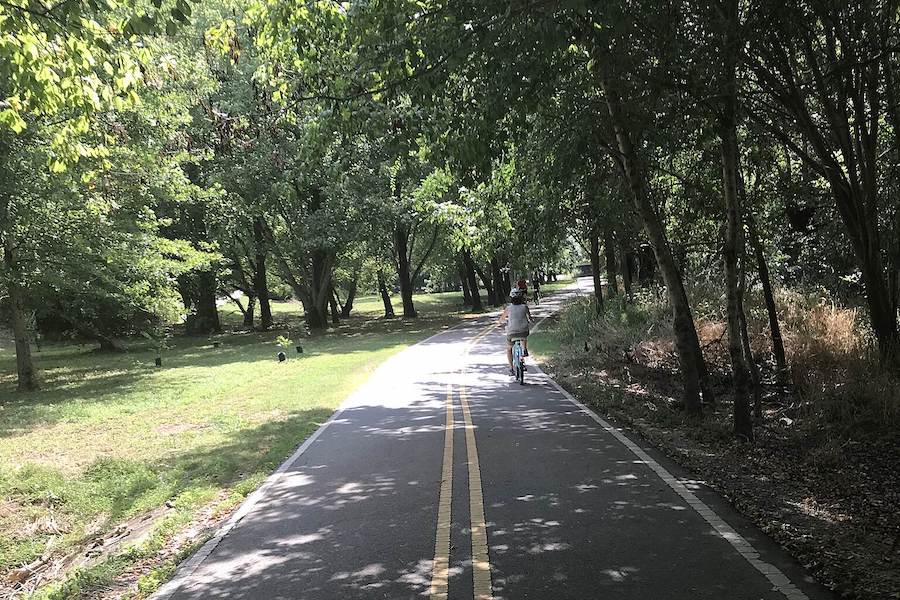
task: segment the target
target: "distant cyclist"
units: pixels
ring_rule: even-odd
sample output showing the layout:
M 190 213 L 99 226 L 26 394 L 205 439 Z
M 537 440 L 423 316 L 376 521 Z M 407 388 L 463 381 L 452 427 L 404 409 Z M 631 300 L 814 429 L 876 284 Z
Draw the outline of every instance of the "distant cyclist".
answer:
M 522 341 L 524 356 L 528 356 L 527 338 L 530 332 L 530 325 L 532 318 L 528 307 L 525 301 L 525 290 L 518 287 L 510 293 L 510 303 L 506 306 L 499 319 L 501 325 L 506 321 L 507 353 L 510 375 L 515 377 L 515 371 L 513 366 L 512 355 L 513 342 L 518 339 Z M 524 284 L 524 279 L 519 282 Z

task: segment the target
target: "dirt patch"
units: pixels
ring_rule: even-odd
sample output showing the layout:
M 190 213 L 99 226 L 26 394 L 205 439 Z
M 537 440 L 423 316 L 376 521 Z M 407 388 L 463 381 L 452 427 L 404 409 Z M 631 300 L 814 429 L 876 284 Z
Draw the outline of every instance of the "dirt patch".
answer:
M 228 501 L 226 493 L 222 491 L 217 500 L 199 512 L 191 523 L 169 538 L 157 552 L 134 562 L 104 589 L 96 591 L 91 600 L 116 600 L 128 594 L 138 597 L 145 597 L 140 591 L 141 579 L 153 571 L 165 568 L 165 572 L 160 574 L 160 584 L 172 576 L 180 563 L 214 535 L 215 531 L 222 526 L 240 504 Z
M 207 424 L 179 423 L 173 423 L 169 424 L 164 424 L 154 428 L 154 433 L 161 435 L 175 435 L 191 431 L 199 431 L 210 428 L 211 426 Z
M 77 568 L 89 568 L 103 562 L 120 551 L 128 545 L 139 544 L 169 511 L 170 507 L 164 506 L 144 514 L 136 516 L 122 523 L 114 530 L 105 535 L 93 537 L 80 545 L 78 549 L 63 556 L 56 555 L 53 551 L 52 538 L 41 557 L 30 563 L 7 573 L 0 587 L 0 597 L 17 597 L 26 595 L 51 582 L 58 581 L 66 574 Z M 60 526 L 50 514 L 30 525 L 35 531 L 40 528 L 53 528 L 52 533 L 62 533 Z

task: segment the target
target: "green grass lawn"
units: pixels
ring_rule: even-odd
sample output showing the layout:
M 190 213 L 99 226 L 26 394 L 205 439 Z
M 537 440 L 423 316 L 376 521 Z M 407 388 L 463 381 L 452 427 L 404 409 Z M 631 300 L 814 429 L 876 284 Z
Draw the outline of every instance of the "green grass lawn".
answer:
M 461 319 L 464 311 L 459 292 L 416 295 L 420 320 L 378 320 L 383 310 L 380 296 L 357 298 L 353 316 L 325 334 L 308 338 L 302 329 L 302 310 L 298 302 L 273 302 L 276 329 L 270 332 L 239 332 L 241 315 L 231 302 L 220 306 L 220 314 L 228 333 L 204 337 L 173 336 L 162 356 L 163 368 L 154 366 L 155 351 L 145 341 L 125 340 L 126 353 L 100 353 L 79 344 L 46 344 L 34 356 L 42 381 L 42 391 L 24 395 L 15 390 L 15 360 L 10 342 L 0 341 L 0 576 L 43 555 L 51 542 L 53 556 L 61 556 L 116 528 L 123 521 L 169 504 L 175 512 L 158 526 L 154 549 L 209 507 L 229 508 L 250 492 L 301 442 L 332 414 L 336 407 L 383 361 L 411 344 Z M 84 597 L 144 555 L 132 552 L 115 557 L 57 589 L 50 598 Z M 287 347 L 287 362 L 276 361 L 278 336 L 286 336 L 303 345 L 302 355 Z M 394 298 L 395 310 L 400 313 L 399 299 Z
M 322 337 L 301 338 L 295 328 L 263 333 L 226 333 L 213 338 L 176 336 L 163 355 L 163 368 L 154 367 L 155 352 L 144 343 L 132 343 L 124 353 L 100 354 L 75 344 L 50 344 L 34 355 L 42 378 L 42 391 L 24 395 L 15 391 L 14 357 L 8 345 L 0 349 L 0 532 L 0 575 L 40 557 L 51 538 L 56 556 L 116 527 L 121 521 L 169 503 L 181 510 L 182 521 L 226 495 L 234 503 L 257 486 L 292 449 L 328 418 L 341 401 L 385 359 L 455 321 L 438 313 L 451 302 L 449 297 L 420 301 L 424 318 L 413 321 L 382 321 L 356 316 Z M 290 347 L 286 363 L 277 363 L 275 338 L 287 334 L 304 347 L 302 356 Z M 277 321 L 300 322 L 296 304 L 276 303 Z M 68 591 L 58 597 L 78 597 Z

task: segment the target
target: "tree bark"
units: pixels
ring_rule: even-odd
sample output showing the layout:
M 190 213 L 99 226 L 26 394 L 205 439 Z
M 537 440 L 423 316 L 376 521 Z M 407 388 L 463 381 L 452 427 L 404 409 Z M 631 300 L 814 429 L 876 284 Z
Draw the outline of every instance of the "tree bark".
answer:
M 472 312 L 481 312 L 483 309 L 475 268 L 474 262 L 470 253 L 468 250 L 464 250 L 462 255 L 466 269 L 466 273 L 472 298 Z
M 725 0 L 722 4 L 722 17 L 723 33 L 722 38 L 723 70 L 722 93 L 719 118 L 719 126 L 726 220 L 726 233 L 724 247 L 724 263 L 727 303 L 728 345 L 733 377 L 733 422 L 735 435 L 752 441 L 753 430 L 748 393 L 749 376 L 742 336 L 742 306 L 739 259 L 743 254 L 743 223 L 739 190 L 741 183 L 739 175 L 739 150 L 736 127 L 737 92 L 736 88 L 737 40 L 738 13 L 737 0 Z
M 243 325 L 252 329 L 254 325 L 254 318 L 256 299 L 254 295 L 248 295 L 248 300 L 246 309 L 243 312 Z
M 397 256 L 397 270 L 404 318 L 414 318 L 418 316 L 413 301 L 413 283 L 411 280 L 411 275 L 409 249 L 409 230 L 407 226 L 401 223 L 395 227 L 394 236 L 395 251 Z
M 714 398 L 707 384 L 706 368 L 682 278 L 671 251 L 662 222 L 653 204 L 646 177 L 631 138 L 631 133 L 627 128 L 619 95 L 605 72 L 601 71 L 600 82 L 615 133 L 618 148 L 636 211 L 640 218 L 653 250 L 656 261 L 663 276 L 672 309 L 676 348 L 678 354 L 684 389 L 685 410 L 690 414 L 698 417 L 701 413 L 701 388 L 704 398 L 710 403 L 714 403 Z M 609 60 L 607 56 L 600 60 Z
M 395 318 L 395 313 L 391 301 L 389 292 L 387 288 L 383 270 L 379 269 L 377 273 L 377 281 L 380 294 L 383 302 L 384 310 L 384 319 L 391 319 Z
M 604 233 L 604 247 L 606 267 L 608 294 L 610 298 L 618 295 L 617 273 L 616 266 L 616 249 L 612 227 L 606 226 Z
M 594 288 L 594 295 L 596 302 L 596 308 L 597 314 L 602 315 L 605 310 L 602 289 L 602 281 L 600 273 L 601 264 L 599 235 L 595 227 L 590 234 L 590 256 L 592 273 Z
M 331 318 L 332 324 L 336 326 L 340 324 L 340 311 L 336 299 L 336 293 L 333 289 L 329 297 L 329 305 L 331 314 Z
M 488 298 L 488 304 L 494 306 L 498 306 L 497 298 L 494 287 L 489 276 L 481 269 L 477 262 L 473 258 L 472 263 L 473 268 L 484 285 Z
M 623 284 L 626 300 L 631 298 L 632 292 L 632 280 L 634 271 L 633 266 L 633 253 L 628 249 L 623 240 L 620 245 L 620 255 Z
M 311 275 L 308 285 L 308 299 L 304 304 L 307 315 L 306 323 L 311 330 L 323 330 L 328 328 L 328 313 L 329 303 L 333 297 L 332 275 L 333 255 L 330 251 L 319 248 L 310 251 Z
M 509 295 L 504 293 L 503 278 L 499 260 L 495 257 L 493 257 L 490 262 L 491 271 L 494 288 L 494 292 L 496 297 L 496 306 L 500 306 L 504 304 L 504 299 Z
M 195 277 L 196 295 L 193 302 L 193 313 L 189 316 L 186 329 L 190 334 L 202 334 L 220 332 L 221 328 L 216 302 L 217 279 L 214 271 L 209 270 L 196 273 Z
M 341 310 L 341 315 L 344 319 L 351 317 L 350 316 L 357 291 L 358 283 L 358 275 L 354 275 L 352 280 L 348 289 L 348 296 Z
M 257 216 L 253 222 L 255 249 L 255 266 L 253 287 L 260 306 L 260 329 L 267 330 L 273 326 L 273 319 L 269 295 L 267 275 L 267 253 L 262 218 Z
M 21 283 L 17 264 L 11 239 L 8 233 L 4 246 L 4 257 L 5 269 L 8 279 L 7 283 L 9 298 L 9 303 L 16 354 L 16 359 L 18 386 L 19 391 L 33 391 L 39 389 L 37 375 L 32 359 L 28 329 L 25 316 L 25 290 Z
M 461 256 L 457 255 L 456 259 L 458 275 L 463 295 L 464 305 L 467 306 L 472 306 L 472 298 L 466 273 L 465 265 Z
M 764 251 L 752 213 L 748 210 L 745 214 L 750 243 L 754 252 L 763 292 L 768 317 L 773 353 L 776 365 L 776 384 L 779 401 L 783 402 L 784 392 L 787 388 L 788 378 L 788 369 L 785 350 L 778 317 L 770 275 L 766 261 Z
M 743 253 L 741 257 L 739 296 L 742 303 L 740 307 L 740 319 L 742 346 L 744 355 L 748 366 L 752 389 L 754 417 L 758 422 L 762 422 L 762 379 L 759 367 L 755 358 L 750 341 L 745 309 L 743 303 L 745 296 L 747 277 L 748 256 L 746 252 L 746 244 L 744 244 Z M 743 178 L 739 178 L 742 192 L 740 198 L 744 200 L 745 187 L 743 183 Z M 746 207 L 746 203 L 742 203 Z

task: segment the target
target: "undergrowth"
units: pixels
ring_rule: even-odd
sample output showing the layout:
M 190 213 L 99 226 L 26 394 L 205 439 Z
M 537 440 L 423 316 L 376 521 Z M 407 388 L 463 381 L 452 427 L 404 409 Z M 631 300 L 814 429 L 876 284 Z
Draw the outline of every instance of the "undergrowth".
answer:
M 780 402 L 776 394 L 774 361 L 771 356 L 771 340 L 765 310 L 748 311 L 748 328 L 755 359 L 762 375 L 762 389 L 769 415 L 798 428 L 804 435 L 820 439 L 823 445 L 833 438 L 853 439 L 892 434 L 900 423 L 900 376 L 881 366 L 873 338 L 856 308 L 839 306 L 813 294 L 781 290 L 776 299 L 788 363 L 790 388 Z M 603 314 L 598 313 L 595 298 L 582 298 L 572 304 L 559 316 L 553 334 L 567 351 L 559 353 L 559 358 L 578 370 L 603 369 L 618 375 L 626 387 L 637 368 L 647 369 L 658 380 L 666 379 L 667 386 L 678 385 L 677 366 L 671 317 L 664 295 L 657 289 L 645 289 L 637 292 L 627 304 L 622 297 L 606 299 Z M 702 307 L 715 307 L 717 302 L 694 299 L 700 309 L 694 317 L 705 357 L 712 373 L 725 383 L 720 392 L 727 405 L 729 366 L 726 332 L 723 316 L 714 310 L 704 312 Z M 679 390 L 658 390 L 675 398 L 680 395 Z M 711 411 L 724 419 L 728 419 L 728 410 Z M 758 305 L 751 296 L 747 306 Z M 713 287 L 698 290 L 713 294 Z

